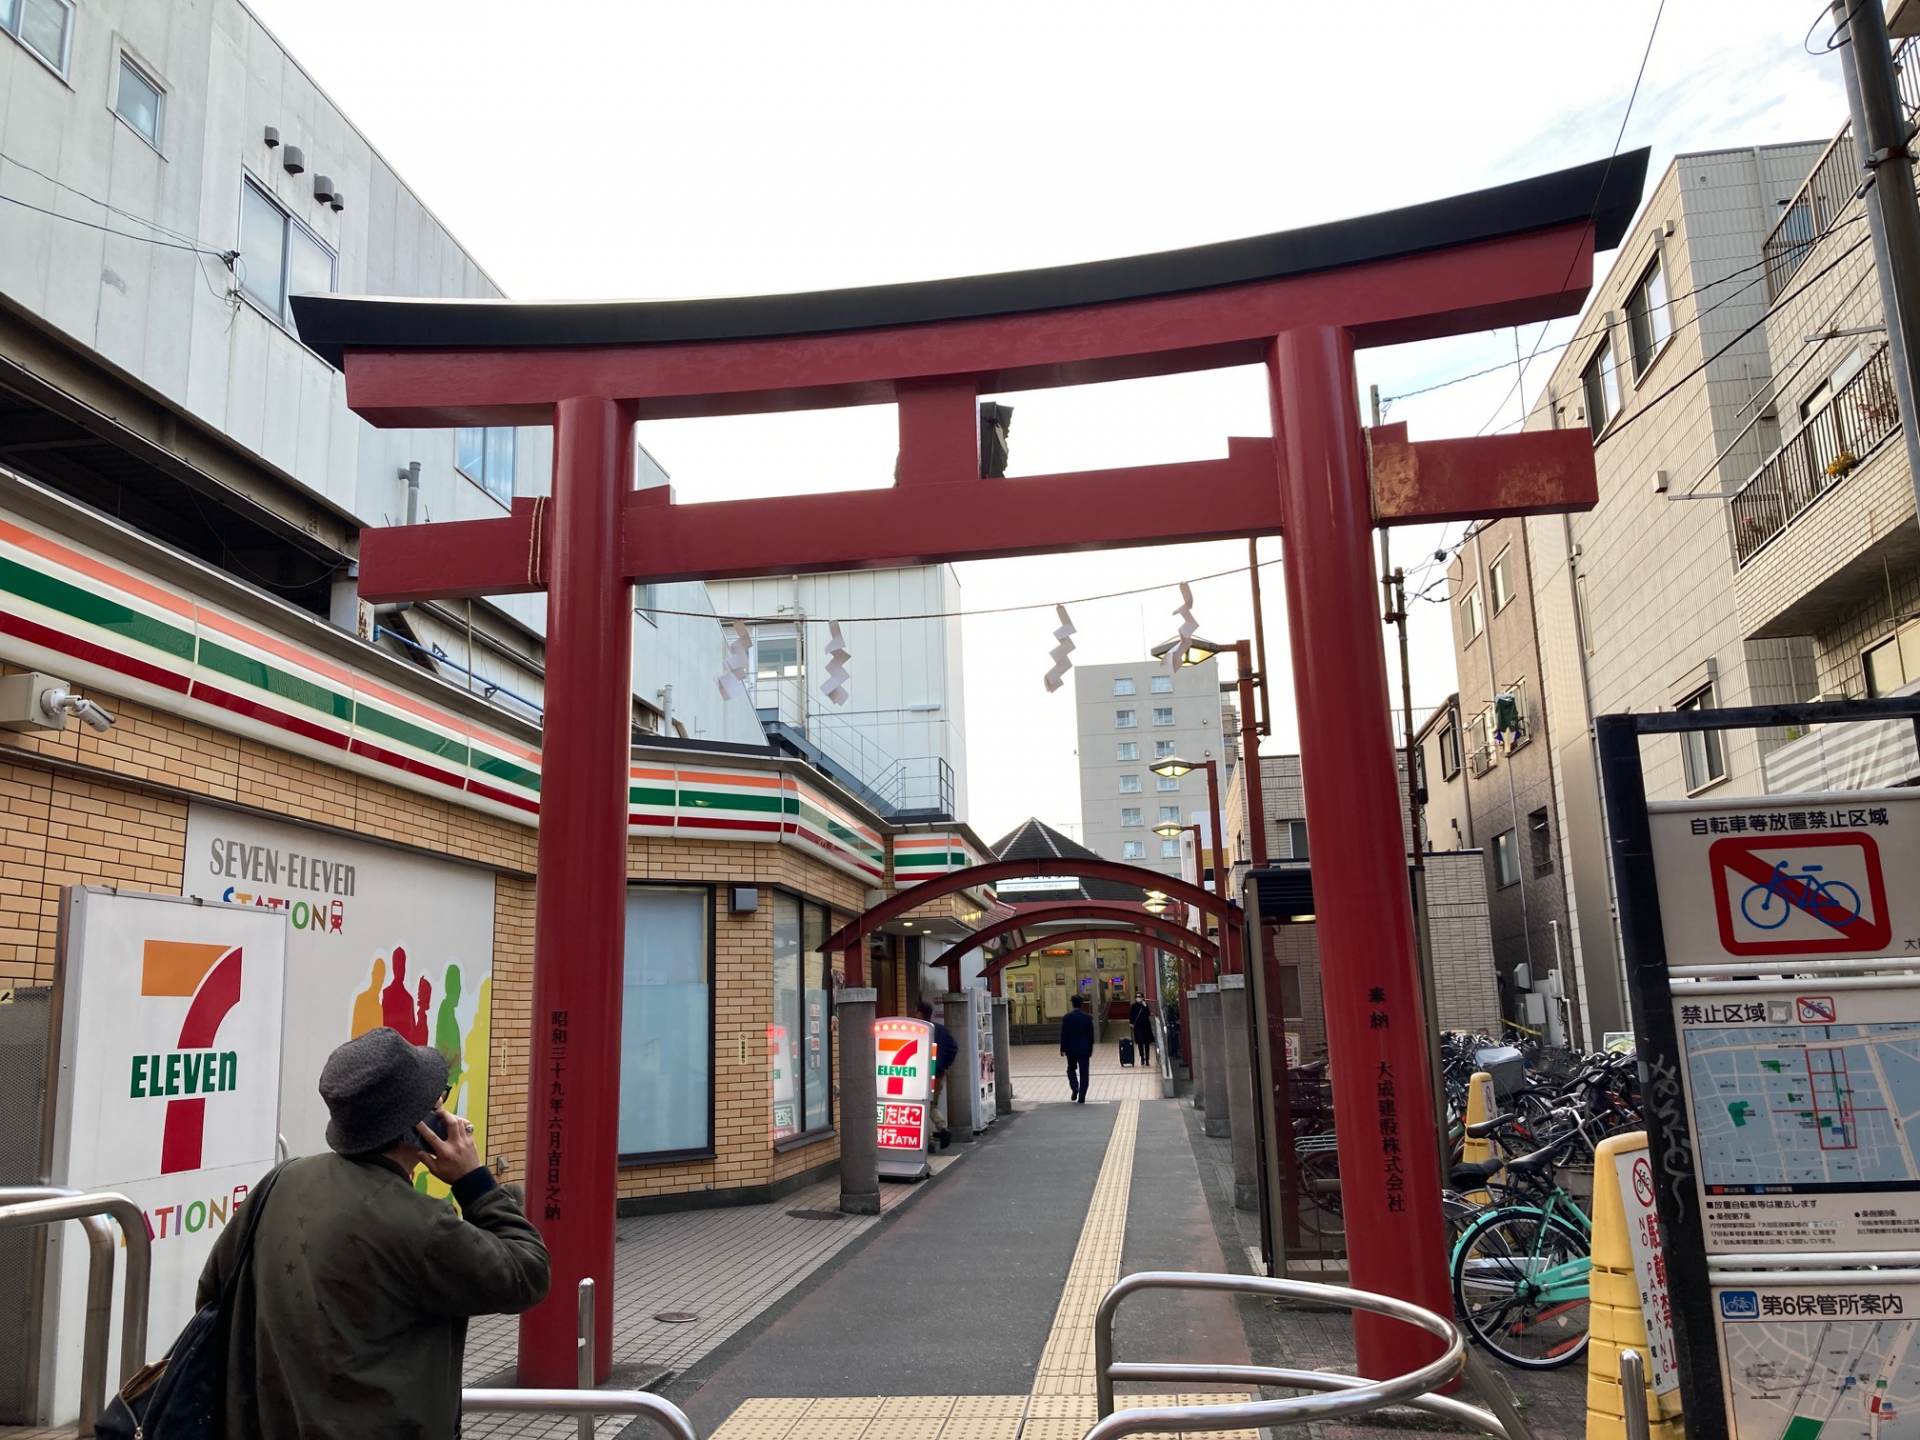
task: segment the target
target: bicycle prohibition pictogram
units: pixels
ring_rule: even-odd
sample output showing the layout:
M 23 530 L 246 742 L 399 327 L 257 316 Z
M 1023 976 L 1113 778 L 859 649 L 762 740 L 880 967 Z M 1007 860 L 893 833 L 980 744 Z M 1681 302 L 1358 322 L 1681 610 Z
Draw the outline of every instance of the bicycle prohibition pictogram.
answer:
M 1883 950 L 1891 941 L 1891 927 L 1878 841 L 1866 831 L 1833 831 L 1822 834 L 1777 838 L 1724 838 L 1709 847 L 1709 866 L 1722 945 L 1732 956 L 1850 954 Z

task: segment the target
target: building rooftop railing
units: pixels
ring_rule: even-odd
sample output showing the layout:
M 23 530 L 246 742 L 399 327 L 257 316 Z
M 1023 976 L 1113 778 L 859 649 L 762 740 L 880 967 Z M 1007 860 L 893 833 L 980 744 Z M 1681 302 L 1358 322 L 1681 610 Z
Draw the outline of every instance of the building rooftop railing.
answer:
M 1793 521 L 1855 470 L 1901 426 L 1889 350 L 1884 342 L 1844 384 L 1780 446 L 1730 498 L 1737 560 L 1742 567 L 1787 529 Z
M 1821 155 L 1792 199 L 1788 202 L 1762 246 L 1768 303 L 1778 298 L 1824 236 L 1863 187 L 1865 181 L 1855 148 L 1851 122 L 1843 126 Z M 1908 40 L 1895 51 L 1895 65 L 1900 95 L 1910 115 L 1920 110 L 1920 49 Z

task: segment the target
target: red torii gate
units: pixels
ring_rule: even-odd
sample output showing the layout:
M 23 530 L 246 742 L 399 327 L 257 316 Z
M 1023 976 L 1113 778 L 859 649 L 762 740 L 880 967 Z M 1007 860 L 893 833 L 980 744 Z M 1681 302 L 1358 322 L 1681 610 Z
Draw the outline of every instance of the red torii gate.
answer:
M 1370 526 L 1591 507 L 1596 479 L 1584 430 L 1408 444 L 1403 432 L 1362 435 L 1354 390 L 1354 349 L 1549 319 L 1576 311 L 1590 283 L 1594 250 L 1616 244 L 1640 198 L 1647 158 L 1643 152 L 1376 216 L 1163 254 L 964 279 L 784 296 L 589 305 L 300 296 L 293 301 L 301 339 L 345 371 L 349 405 L 376 426 L 554 425 L 552 499 L 518 500 L 503 519 L 366 531 L 361 540 L 361 596 L 374 602 L 548 591 L 546 729 L 566 739 L 544 753 L 536 915 L 529 1201 L 553 1256 L 554 1297 L 522 1319 L 520 1381 L 561 1386 L 574 1378 L 571 1294 L 582 1276 L 598 1280 L 597 1376 L 610 1369 L 617 1088 L 601 1082 L 618 1067 L 634 582 L 858 568 L 1285 533 L 1287 599 L 1323 949 L 1335 1092 L 1370 1099 L 1385 1086 L 1413 1118 L 1432 1113 L 1368 530 Z M 1267 367 L 1274 438 L 1229 441 L 1226 459 L 1003 480 L 981 477 L 975 402 L 979 395 L 1256 363 Z M 662 490 L 632 491 L 633 423 L 640 418 L 733 414 L 894 402 L 901 436 L 894 485 L 883 489 L 682 506 Z M 1435 1138 L 1419 1120 L 1387 1135 L 1368 1106 L 1338 1128 L 1349 1228 L 1371 1240 L 1351 1257 L 1352 1281 L 1448 1313 Z M 1361 1373 L 1395 1374 L 1435 1344 L 1377 1317 L 1360 1317 L 1355 1336 Z

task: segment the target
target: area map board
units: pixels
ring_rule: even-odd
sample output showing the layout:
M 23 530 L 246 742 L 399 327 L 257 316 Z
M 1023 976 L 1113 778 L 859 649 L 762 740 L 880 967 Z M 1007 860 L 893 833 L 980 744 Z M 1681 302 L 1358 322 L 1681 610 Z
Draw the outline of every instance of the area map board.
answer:
M 1920 1272 L 1891 1270 L 1818 1275 L 1745 1276 L 1714 1288 L 1712 1298 L 1732 1432 L 1742 1440 L 1920 1440 L 1920 1349 L 1914 1332 L 1920 1320 Z

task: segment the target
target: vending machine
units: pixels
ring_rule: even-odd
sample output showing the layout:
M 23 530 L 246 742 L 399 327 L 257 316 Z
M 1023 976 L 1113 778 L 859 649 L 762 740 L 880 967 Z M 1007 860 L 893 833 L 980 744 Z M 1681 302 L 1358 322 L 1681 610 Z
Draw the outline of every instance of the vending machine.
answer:
M 929 1176 L 928 1143 L 932 1126 L 928 1112 L 934 1054 L 933 1025 L 920 1019 L 881 1017 L 874 1022 L 878 1172 L 882 1178 L 917 1180 Z
M 975 1133 L 982 1132 L 996 1121 L 996 1076 L 993 1040 L 993 1006 L 991 993 L 982 987 L 965 991 L 967 1003 L 967 1036 L 955 1038 L 967 1051 L 966 1076 L 974 1088 L 973 1112 Z

